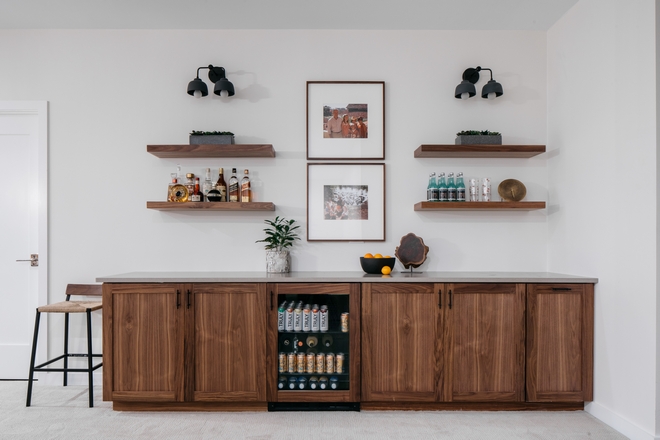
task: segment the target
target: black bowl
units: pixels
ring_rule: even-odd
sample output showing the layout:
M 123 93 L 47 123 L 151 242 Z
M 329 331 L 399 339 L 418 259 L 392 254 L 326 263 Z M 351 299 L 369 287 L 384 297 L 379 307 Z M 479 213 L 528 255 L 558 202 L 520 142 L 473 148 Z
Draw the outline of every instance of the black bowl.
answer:
M 370 258 L 360 257 L 360 263 L 362 268 L 366 273 L 371 274 L 382 274 L 381 270 L 383 267 L 388 266 L 393 269 L 396 260 L 397 259 L 393 257 L 387 258 Z

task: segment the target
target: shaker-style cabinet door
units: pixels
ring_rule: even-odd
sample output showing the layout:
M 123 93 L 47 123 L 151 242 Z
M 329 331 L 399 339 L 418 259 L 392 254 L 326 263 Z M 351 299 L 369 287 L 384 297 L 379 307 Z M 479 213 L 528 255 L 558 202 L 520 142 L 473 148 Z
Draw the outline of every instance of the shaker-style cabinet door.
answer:
M 528 308 L 527 315 L 527 399 L 532 402 L 549 402 L 592 401 L 593 352 L 594 284 L 528 284 L 527 297 Z
M 441 305 L 442 285 L 427 283 L 364 283 L 362 294 L 362 385 L 362 400 L 374 402 L 394 401 L 399 402 L 431 402 L 440 400 L 442 385 L 442 312 Z
M 464 284 L 446 284 L 449 298 L 446 311 L 445 354 L 445 385 L 444 396 L 446 401 L 461 402 L 521 402 L 525 400 L 524 377 L 525 347 L 524 343 L 525 333 L 525 284 L 490 284 L 466 283 Z

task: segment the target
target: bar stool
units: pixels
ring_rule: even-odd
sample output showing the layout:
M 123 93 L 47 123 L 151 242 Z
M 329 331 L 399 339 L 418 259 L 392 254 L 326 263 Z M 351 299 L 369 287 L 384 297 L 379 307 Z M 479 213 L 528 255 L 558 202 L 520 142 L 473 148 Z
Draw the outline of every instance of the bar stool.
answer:
M 103 362 L 93 365 L 93 357 L 102 357 L 102 354 L 92 354 L 92 345 L 91 311 L 102 309 L 102 285 L 75 284 L 68 284 L 66 290 L 66 300 L 58 303 L 37 307 L 36 312 L 35 324 L 28 383 L 26 407 L 30 407 L 34 372 L 63 372 L 63 386 L 67 386 L 68 372 L 88 372 L 89 398 L 89 407 L 93 407 L 93 371 L 101 367 Z M 64 354 L 58 356 L 39 365 L 35 366 L 40 317 L 41 313 L 65 313 L 64 342 Z M 68 353 L 69 315 L 70 313 L 86 313 L 87 321 L 87 353 Z M 88 362 L 88 368 L 68 368 L 68 357 L 86 357 Z M 72 295 L 83 296 L 92 296 L 99 297 L 99 301 L 69 301 Z M 46 368 L 46 366 L 62 359 L 64 363 L 63 368 Z

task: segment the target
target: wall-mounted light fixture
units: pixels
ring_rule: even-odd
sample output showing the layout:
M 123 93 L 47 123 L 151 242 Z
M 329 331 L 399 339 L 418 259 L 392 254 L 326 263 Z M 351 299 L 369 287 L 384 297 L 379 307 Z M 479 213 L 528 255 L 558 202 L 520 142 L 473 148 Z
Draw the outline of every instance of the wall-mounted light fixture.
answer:
M 207 86 L 199 77 L 199 73 L 200 69 L 209 69 L 208 77 L 215 85 L 214 90 L 214 94 L 220 96 L 223 91 L 227 92 L 224 96 L 233 96 L 235 93 L 233 84 L 227 79 L 224 67 L 218 67 L 211 65 L 207 67 L 199 67 L 197 70 L 197 77 L 188 84 L 187 93 L 192 96 L 199 97 L 208 96 L 208 90 Z
M 467 99 L 476 95 L 476 89 L 474 85 L 480 78 L 479 71 L 486 70 L 490 71 L 491 78 L 485 86 L 483 87 L 481 96 L 485 99 L 492 99 L 503 95 L 503 89 L 501 84 L 493 80 L 492 74 L 492 70 L 488 68 L 483 68 L 478 66 L 475 68 L 469 68 L 465 70 L 462 76 L 462 82 L 455 88 L 455 98 L 460 99 Z

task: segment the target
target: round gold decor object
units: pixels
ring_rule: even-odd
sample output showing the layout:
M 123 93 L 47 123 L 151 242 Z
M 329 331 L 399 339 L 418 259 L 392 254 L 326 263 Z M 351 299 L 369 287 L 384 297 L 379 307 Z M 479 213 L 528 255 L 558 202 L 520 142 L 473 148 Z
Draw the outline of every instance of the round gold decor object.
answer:
M 498 189 L 498 193 L 501 198 L 506 201 L 521 201 L 525 197 L 526 193 L 526 188 L 524 184 L 518 180 L 514 179 L 506 179 L 499 184 Z
M 189 191 L 184 185 L 179 184 L 173 185 L 170 189 L 170 200 L 174 202 L 184 202 L 188 201 Z

